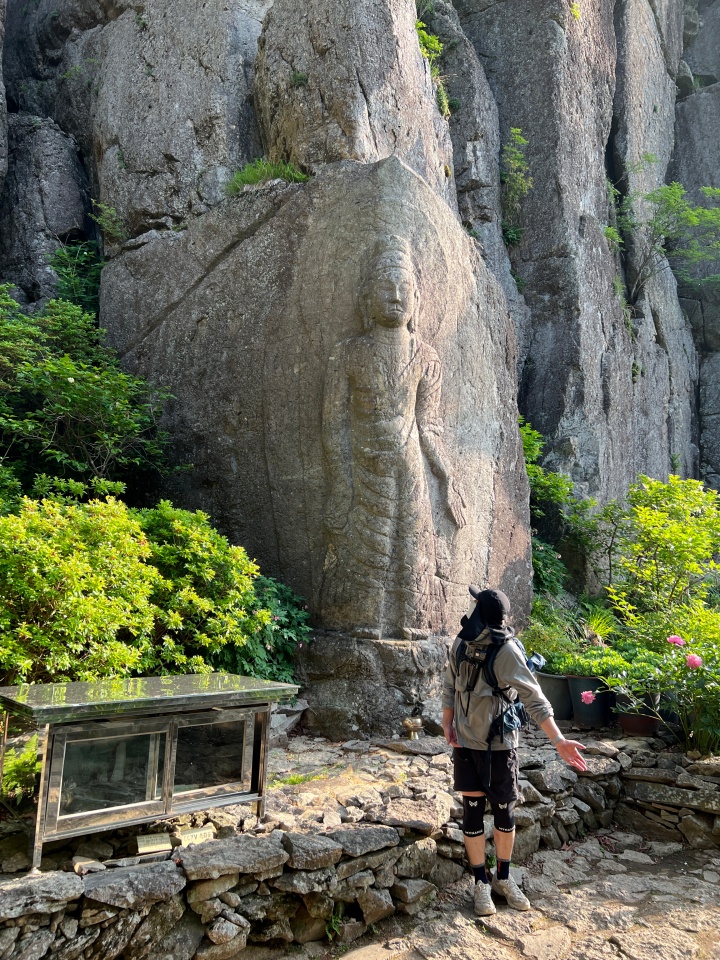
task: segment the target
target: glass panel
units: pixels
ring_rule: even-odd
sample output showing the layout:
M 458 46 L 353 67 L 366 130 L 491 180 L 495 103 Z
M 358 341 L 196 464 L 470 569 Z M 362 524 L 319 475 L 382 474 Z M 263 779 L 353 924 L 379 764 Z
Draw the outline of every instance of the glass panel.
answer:
M 60 817 L 161 799 L 166 740 L 164 732 L 138 735 L 129 735 L 100 739 L 71 740 L 66 743 L 60 801 Z
M 177 746 L 173 795 L 226 784 L 242 782 L 245 732 L 245 720 L 179 727 L 177 737 Z

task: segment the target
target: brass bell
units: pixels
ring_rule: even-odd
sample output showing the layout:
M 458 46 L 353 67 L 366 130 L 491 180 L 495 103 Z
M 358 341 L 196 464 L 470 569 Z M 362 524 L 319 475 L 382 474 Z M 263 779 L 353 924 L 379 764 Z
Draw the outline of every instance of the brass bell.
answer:
M 420 732 L 423 728 L 422 719 L 419 717 L 407 717 L 402 722 L 403 727 L 407 730 L 409 739 L 415 740 L 420 738 Z

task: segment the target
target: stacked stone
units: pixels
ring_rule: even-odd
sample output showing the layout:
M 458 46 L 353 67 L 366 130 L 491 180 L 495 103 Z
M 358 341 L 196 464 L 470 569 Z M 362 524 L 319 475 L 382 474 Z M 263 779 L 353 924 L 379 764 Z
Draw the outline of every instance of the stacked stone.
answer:
M 175 960 L 223 960 L 237 955 L 248 943 L 306 942 L 331 938 L 345 944 L 363 935 L 370 925 L 397 912 L 417 915 L 437 896 L 437 886 L 427 877 L 457 879 L 463 869 L 439 871 L 436 843 L 430 838 L 402 843 L 399 830 L 389 826 L 361 824 L 318 835 L 277 831 L 262 837 L 243 835 L 177 850 L 173 860 L 111 869 L 80 877 L 73 873 L 54 872 L 19 878 L 0 885 L 0 960 L 75 960 L 79 958 L 157 960 L 172 955 Z
M 632 765 L 623 771 L 625 798 L 616 811 L 617 822 L 630 827 L 645 836 L 668 841 L 686 841 L 697 849 L 720 847 L 720 758 L 692 761 L 679 753 L 638 750 L 632 757 Z

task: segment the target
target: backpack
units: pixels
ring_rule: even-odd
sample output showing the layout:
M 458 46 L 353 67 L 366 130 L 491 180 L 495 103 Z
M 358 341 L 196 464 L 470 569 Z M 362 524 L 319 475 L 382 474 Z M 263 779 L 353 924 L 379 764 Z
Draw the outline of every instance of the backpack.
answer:
M 529 658 L 522 642 L 508 630 L 488 627 L 491 639 L 491 644 L 480 649 L 468 648 L 468 637 L 463 638 L 457 648 L 455 658 L 457 671 L 465 660 L 474 666 L 466 692 L 474 689 L 481 671 L 486 683 L 491 687 L 493 696 L 498 698 L 502 706 L 501 710 L 492 722 L 487 736 L 488 752 L 491 758 L 491 741 L 498 737 L 503 744 L 506 735 L 526 727 L 530 719 L 524 706 L 519 700 L 511 700 L 506 693 L 508 687 L 500 689 L 494 667 L 495 660 L 502 646 L 509 641 L 514 641 L 522 651 L 527 666 L 533 673 L 545 664 L 545 660 L 541 655 L 533 653 Z

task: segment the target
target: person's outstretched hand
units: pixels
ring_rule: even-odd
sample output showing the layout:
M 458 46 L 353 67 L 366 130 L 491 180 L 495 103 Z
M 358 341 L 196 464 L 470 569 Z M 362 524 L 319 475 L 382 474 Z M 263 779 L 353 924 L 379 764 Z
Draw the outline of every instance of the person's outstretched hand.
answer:
M 577 741 L 565 739 L 556 744 L 556 749 L 564 761 L 569 765 L 580 771 L 585 771 L 588 769 L 585 759 L 580 752 L 586 749 L 584 745 Z

